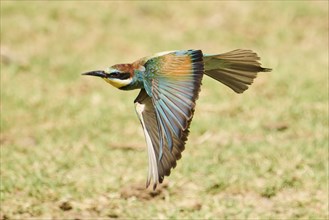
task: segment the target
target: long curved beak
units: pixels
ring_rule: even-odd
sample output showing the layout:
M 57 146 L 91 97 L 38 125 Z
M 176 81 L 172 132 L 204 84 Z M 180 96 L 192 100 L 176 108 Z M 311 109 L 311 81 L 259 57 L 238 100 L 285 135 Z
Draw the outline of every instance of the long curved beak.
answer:
M 107 76 L 105 72 L 100 70 L 96 70 L 98 71 L 94 71 L 83 73 L 81 74 L 84 75 L 97 76 L 98 77 L 105 78 Z

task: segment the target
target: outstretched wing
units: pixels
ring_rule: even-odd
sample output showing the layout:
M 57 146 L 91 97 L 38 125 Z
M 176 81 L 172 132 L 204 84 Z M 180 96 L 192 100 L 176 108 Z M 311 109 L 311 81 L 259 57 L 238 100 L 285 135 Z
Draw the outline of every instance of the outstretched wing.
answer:
M 188 129 L 194 113 L 195 102 L 198 96 L 203 75 L 203 53 L 199 50 L 182 51 L 172 52 L 167 54 L 149 59 L 144 65 L 146 70 L 143 75 L 144 87 L 139 94 L 135 101 L 136 111 L 143 127 L 148 148 L 149 160 L 149 171 L 148 175 L 147 186 L 149 185 L 152 177 L 155 189 L 157 184 L 162 182 L 165 176 L 169 176 L 171 168 L 176 167 L 176 161 L 181 158 L 181 153 L 184 149 L 188 134 Z

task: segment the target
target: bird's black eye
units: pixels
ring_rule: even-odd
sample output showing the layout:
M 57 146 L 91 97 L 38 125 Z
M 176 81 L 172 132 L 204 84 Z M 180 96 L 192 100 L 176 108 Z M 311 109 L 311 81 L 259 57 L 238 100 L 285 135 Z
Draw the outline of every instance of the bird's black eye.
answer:
M 119 72 L 112 72 L 108 75 L 112 78 L 118 78 L 119 77 L 121 73 Z
M 124 80 L 130 78 L 130 73 L 128 72 L 129 73 L 117 72 L 113 72 L 109 74 L 109 77 L 112 78 Z

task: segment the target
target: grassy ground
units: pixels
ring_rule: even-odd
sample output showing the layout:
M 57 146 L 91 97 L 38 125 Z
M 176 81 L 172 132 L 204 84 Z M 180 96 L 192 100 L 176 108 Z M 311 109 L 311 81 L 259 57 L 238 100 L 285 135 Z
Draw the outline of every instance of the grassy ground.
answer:
M 328 219 L 328 1 L 304 2 L 300 1 L 245 2 L 105 2 L 29 2 L 1 1 L 1 215 L 1 219 L 22 218 L 71 218 L 78 219 L 96 217 L 120 218 L 223 219 L 289 219 L 293 218 Z M 263 65 L 274 69 L 272 73 L 260 75 L 250 90 L 242 95 L 236 95 L 224 86 L 205 77 L 192 126 L 189 140 L 182 158 L 164 185 L 154 192 L 144 190 L 147 171 L 146 147 L 141 127 L 134 110 L 133 101 L 139 91 L 123 92 L 109 86 L 99 79 L 79 76 L 83 72 L 106 67 L 116 63 L 131 62 L 141 57 L 160 51 L 199 48 L 209 53 L 224 52 L 238 48 L 254 49 L 261 56 Z

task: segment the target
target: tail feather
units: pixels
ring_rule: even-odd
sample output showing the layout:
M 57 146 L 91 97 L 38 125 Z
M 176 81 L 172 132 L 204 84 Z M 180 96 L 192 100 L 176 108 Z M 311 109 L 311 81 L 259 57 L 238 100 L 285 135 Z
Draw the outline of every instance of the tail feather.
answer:
M 248 89 L 248 85 L 251 85 L 256 77 L 258 72 L 270 72 L 272 69 L 261 67 L 261 64 L 257 61 L 261 59 L 254 51 L 248 50 L 239 49 L 230 52 L 221 54 L 213 55 L 204 55 L 205 70 L 205 74 L 211 77 L 216 80 L 221 82 L 236 92 L 241 93 Z

